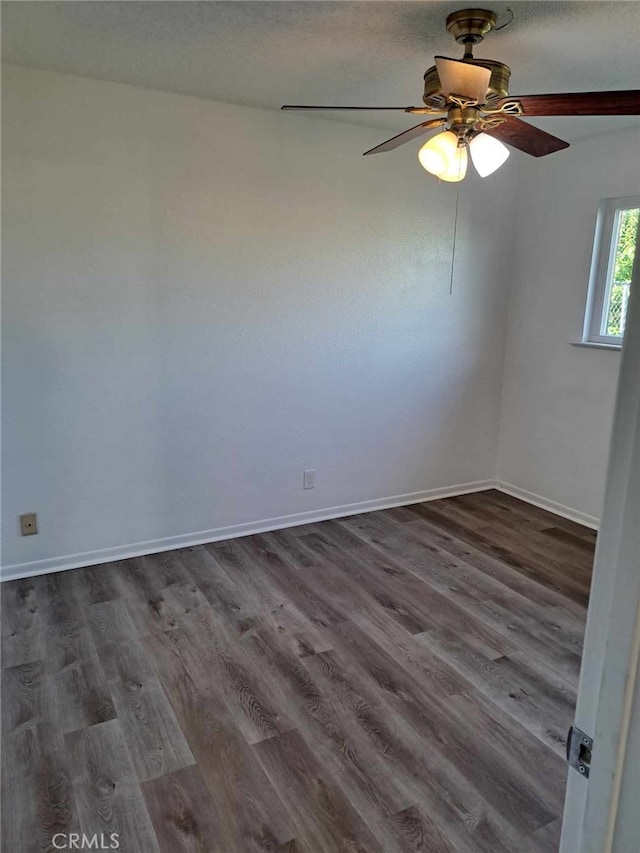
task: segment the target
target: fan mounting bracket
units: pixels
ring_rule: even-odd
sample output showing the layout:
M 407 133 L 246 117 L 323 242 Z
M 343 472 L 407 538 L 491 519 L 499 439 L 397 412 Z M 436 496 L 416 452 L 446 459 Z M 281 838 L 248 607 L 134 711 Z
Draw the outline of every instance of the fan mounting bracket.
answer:
M 480 43 L 484 38 L 495 26 L 497 22 L 497 15 L 490 10 L 473 8 L 461 10 L 450 14 L 446 20 L 446 28 L 460 44 L 471 45 Z
M 509 116 L 520 116 L 524 114 L 521 103 L 516 99 L 503 101 L 499 106 L 494 108 L 483 106 L 483 112 L 488 116 L 496 116 L 500 115 Z

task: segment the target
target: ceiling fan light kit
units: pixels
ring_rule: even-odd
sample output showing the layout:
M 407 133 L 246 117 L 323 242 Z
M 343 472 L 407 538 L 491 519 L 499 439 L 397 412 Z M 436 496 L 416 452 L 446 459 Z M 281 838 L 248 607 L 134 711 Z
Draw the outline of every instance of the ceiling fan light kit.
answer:
M 510 151 L 504 144 L 485 133 L 483 133 L 474 137 L 469 144 L 469 150 L 473 164 L 476 170 L 481 177 L 486 177 L 491 174 L 503 165 L 510 155 Z
M 418 160 L 425 170 L 442 180 L 449 182 L 456 182 L 462 180 L 466 174 L 468 163 L 468 157 L 466 146 L 459 144 L 459 137 L 451 131 L 445 131 L 434 136 L 422 146 L 418 153 Z
M 423 107 L 364 107 L 284 105 L 282 110 L 396 110 L 420 116 L 446 115 L 426 120 L 367 151 L 366 155 L 392 150 L 405 143 L 429 133 L 437 127 L 445 129 L 419 148 L 418 160 L 427 171 L 445 181 L 454 182 L 462 180 L 466 173 L 469 154 L 478 173 L 483 177 L 490 175 L 504 163 L 510 154 L 507 145 L 536 157 L 544 156 L 568 147 L 568 143 L 520 119 L 530 116 L 595 115 L 640 115 L 640 90 L 604 92 L 509 96 L 510 68 L 501 62 L 473 57 L 473 46 L 479 44 L 492 29 L 502 29 L 506 24 L 496 28 L 497 16 L 491 10 L 473 8 L 456 11 L 446 18 L 446 28 L 458 43 L 464 45 L 464 54 L 461 60 L 437 55 L 435 62 L 424 74 Z

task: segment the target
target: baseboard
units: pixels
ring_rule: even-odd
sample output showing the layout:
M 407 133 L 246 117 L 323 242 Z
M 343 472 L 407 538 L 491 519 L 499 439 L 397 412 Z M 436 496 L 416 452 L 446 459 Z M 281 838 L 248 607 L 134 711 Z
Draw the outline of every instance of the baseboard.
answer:
M 494 480 L 484 480 L 462 484 L 348 504 L 207 530 L 92 551 L 5 566 L 0 569 L 0 581 L 6 581 L 126 559 L 191 546 L 249 535 L 367 512 L 401 506 L 495 488 Z
M 499 480 L 482 480 L 467 483 L 314 510 L 202 531 L 195 532 L 92 551 L 5 566 L 0 569 L 0 582 L 89 566 L 191 546 L 260 533 L 367 512 L 401 506 L 492 489 L 496 489 L 526 502 L 593 529 L 599 529 L 599 519 L 509 483 Z
M 507 494 L 575 522 L 596 530 L 599 528 L 600 521 L 597 517 L 589 515 L 519 487 L 497 479 L 494 483 L 494 488 Z

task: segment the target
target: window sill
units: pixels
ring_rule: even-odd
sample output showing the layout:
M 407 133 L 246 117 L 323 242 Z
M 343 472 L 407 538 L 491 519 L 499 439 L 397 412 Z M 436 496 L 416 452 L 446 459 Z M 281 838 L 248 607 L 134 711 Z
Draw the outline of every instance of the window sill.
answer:
M 570 342 L 572 346 L 606 350 L 621 351 L 622 345 L 588 341 L 574 341 Z

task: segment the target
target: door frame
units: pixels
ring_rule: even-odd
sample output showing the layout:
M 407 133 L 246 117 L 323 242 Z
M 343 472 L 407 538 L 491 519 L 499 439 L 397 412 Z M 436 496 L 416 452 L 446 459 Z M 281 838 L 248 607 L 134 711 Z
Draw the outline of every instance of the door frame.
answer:
M 569 769 L 559 853 L 612 853 L 618 812 L 620 789 L 627 753 L 627 742 L 640 650 L 640 291 L 640 232 L 639 228 L 619 377 L 611 441 L 603 513 L 597 542 L 574 724 L 594 740 L 590 777 L 586 779 L 573 769 Z

